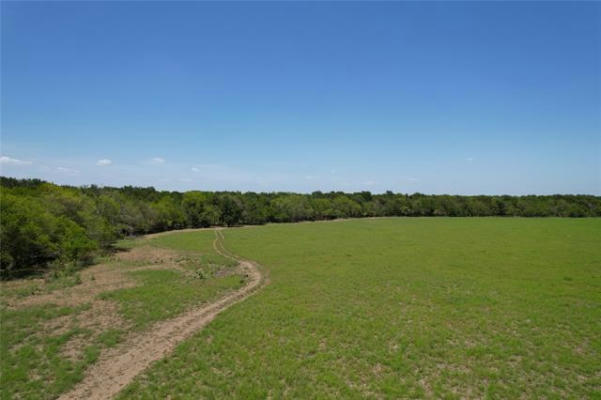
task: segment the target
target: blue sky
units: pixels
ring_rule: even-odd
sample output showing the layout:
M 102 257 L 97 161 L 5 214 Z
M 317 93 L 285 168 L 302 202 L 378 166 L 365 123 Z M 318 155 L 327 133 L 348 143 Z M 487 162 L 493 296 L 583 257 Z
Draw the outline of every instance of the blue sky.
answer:
M 83 2 L 2 2 L 2 77 L 1 166 L 3 175 L 41 178 L 65 184 L 133 185 L 172 189 L 280 191 L 356 190 L 467 194 L 585 193 L 601 195 L 601 4 L 548 2 L 302 3 Z

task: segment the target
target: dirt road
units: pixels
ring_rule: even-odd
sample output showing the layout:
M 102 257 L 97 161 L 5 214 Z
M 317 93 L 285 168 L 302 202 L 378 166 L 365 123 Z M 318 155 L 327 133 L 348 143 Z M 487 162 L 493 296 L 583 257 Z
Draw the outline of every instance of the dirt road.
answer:
M 251 261 L 243 260 L 227 251 L 223 245 L 223 235 L 220 230 L 215 230 L 216 237 L 213 246 L 218 253 L 228 258 L 238 261 L 240 267 L 247 276 L 247 283 L 241 288 L 224 296 L 215 302 L 193 309 L 167 321 L 161 321 L 143 333 L 130 336 L 125 342 L 101 355 L 98 361 L 87 370 L 84 379 L 71 391 L 62 395 L 59 399 L 111 399 L 140 373 L 147 368 L 154 362 L 165 357 L 182 341 L 201 329 L 214 319 L 219 313 L 252 294 L 266 282 L 258 266 Z

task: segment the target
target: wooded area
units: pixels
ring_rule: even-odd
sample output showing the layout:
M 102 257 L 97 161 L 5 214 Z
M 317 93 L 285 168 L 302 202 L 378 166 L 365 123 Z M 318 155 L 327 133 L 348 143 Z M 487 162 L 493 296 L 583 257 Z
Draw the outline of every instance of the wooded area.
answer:
M 337 192 L 302 194 L 291 193 L 215 192 L 191 191 L 183 193 L 156 190 L 152 187 L 147 188 L 127 186 L 120 188 L 91 186 L 81 187 L 61 186 L 35 179 L 19 179 L 0 177 L 1 276 L 5 278 L 19 276 L 50 267 L 58 268 L 90 262 L 96 254 L 110 248 L 117 239 L 127 236 L 185 228 L 323 220 L 327 219 L 390 216 L 440 216 L 463 217 L 467 216 L 572 217 L 601 217 L 601 197 L 589 195 L 513 196 L 476 196 L 405 194 L 392 193 L 374 194 L 366 191 L 354 193 Z

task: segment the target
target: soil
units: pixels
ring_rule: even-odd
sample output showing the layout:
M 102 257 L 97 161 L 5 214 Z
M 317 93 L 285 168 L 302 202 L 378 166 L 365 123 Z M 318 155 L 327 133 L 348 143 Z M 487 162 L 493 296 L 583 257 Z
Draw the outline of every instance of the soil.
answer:
M 97 300 L 97 295 L 104 292 L 136 286 L 137 282 L 129 276 L 126 272 L 148 269 L 176 269 L 182 272 L 189 272 L 177 264 L 178 253 L 168 249 L 164 249 L 147 246 L 143 246 L 124 252 L 120 252 L 114 255 L 116 260 L 121 261 L 126 265 L 104 264 L 98 264 L 85 269 L 80 272 L 81 283 L 74 286 L 46 293 L 38 294 L 20 298 L 16 297 L 7 297 L 5 303 L 10 308 L 19 308 L 38 305 L 53 304 L 61 306 L 76 306 L 88 303 L 94 304 Z M 26 282 L 34 282 L 43 285 L 44 279 L 25 281 Z
M 75 306 L 87 303 L 92 303 L 96 297 L 100 293 L 117 289 L 136 286 L 136 282 L 123 272 L 129 270 L 125 268 L 121 269 L 109 264 L 100 264 L 87 268 L 80 273 L 81 280 L 81 284 L 59 290 L 55 290 L 51 292 L 20 298 L 7 299 L 7 305 L 12 308 L 19 308 L 37 305 L 54 304 L 61 306 Z

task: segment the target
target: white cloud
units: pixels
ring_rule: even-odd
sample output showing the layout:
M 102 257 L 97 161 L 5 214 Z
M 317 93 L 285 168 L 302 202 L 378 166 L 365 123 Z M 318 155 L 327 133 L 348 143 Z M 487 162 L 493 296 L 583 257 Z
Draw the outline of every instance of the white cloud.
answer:
M 80 171 L 73 169 L 65 167 L 57 167 L 56 170 L 64 174 L 72 176 L 79 175 Z
M 163 158 L 159 157 L 155 157 L 150 160 L 151 162 L 151 163 L 159 165 L 159 164 L 163 164 L 167 161 Z
M 473 163 L 474 159 L 475 158 L 470 157 L 466 158 L 466 161 L 471 163 L 472 161 Z
M 204 188 L 212 188 L 221 190 L 226 189 L 237 189 L 242 187 L 247 190 L 265 190 L 266 185 L 276 185 L 281 188 L 281 183 L 285 183 L 290 182 L 291 178 L 287 175 L 277 172 L 273 172 L 257 173 L 250 170 L 224 164 L 212 164 L 197 164 L 190 168 L 194 174 L 194 182 L 202 182 Z
M 31 161 L 27 161 L 16 159 L 6 156 L 0 156 L 0 164 L 10 165 L 21 166 L 27 165 L 31 165 L 32 163 Z
M 97 161 L 96 165 L 99 166 L 107 166 L 112 164 L 112 160 L 108 159 L 101 159 Z

